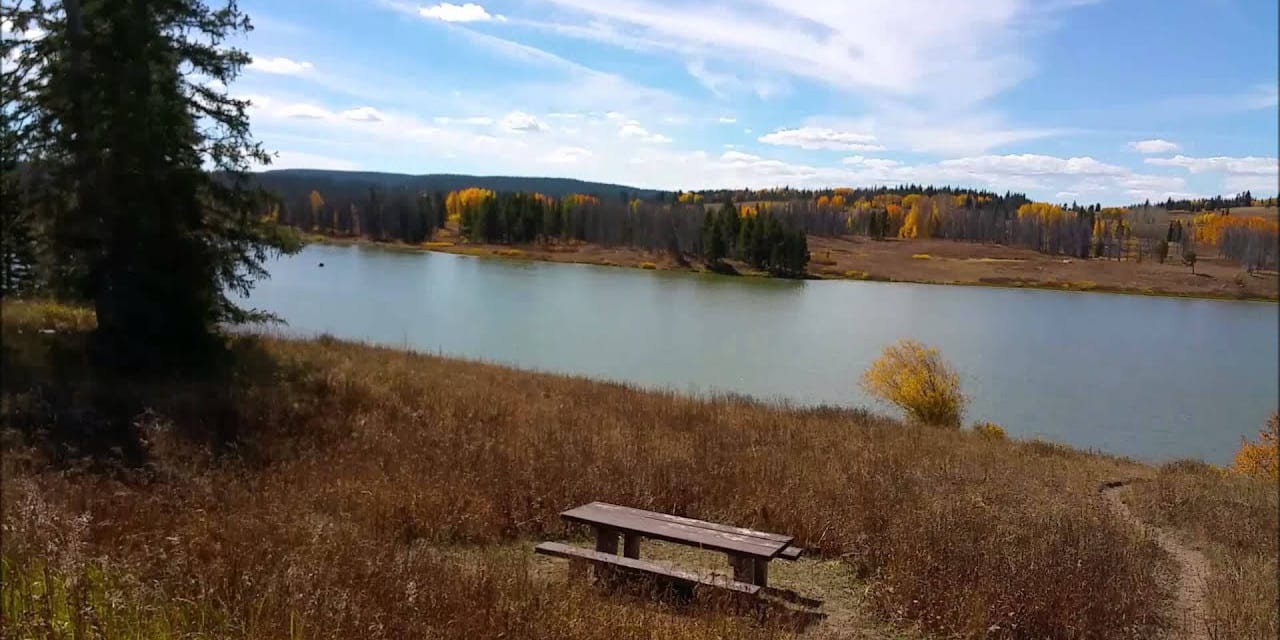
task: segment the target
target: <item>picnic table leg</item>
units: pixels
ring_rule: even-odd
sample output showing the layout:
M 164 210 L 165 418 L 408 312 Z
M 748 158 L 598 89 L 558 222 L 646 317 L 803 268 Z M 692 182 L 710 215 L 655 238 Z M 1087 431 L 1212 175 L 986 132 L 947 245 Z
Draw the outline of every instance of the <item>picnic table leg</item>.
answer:
M 750 583 L 754 580 L 753 567 L 753 559 L 743 556 L 729 555 L 729 562 L 733 570 L 733 577 L 735 581 Z
M 603 527 L 596 527 L 596 540 L 595 551 L 615 555 L 618 551 L 618 531 Z M 607 587 L 613 583 L 614 573 L 611 567 L 598 565 L 593 567 L 593 572 L 597 585 Z
M 612 554 L 617 554 L 618 550 L 618 531 L 602 527 L 596 528 L 596 542 L 595 551 Z
M 627 558 L 639 559 L 640 555 L 640 536 L 629 534 L 624 534 L 624 548 L 623 555 Z
M 761 587 L 768 587 L 768 578 L 769 560 L 764 558 L 756 558 L 753 562 L 754 568 L 753 583 Z

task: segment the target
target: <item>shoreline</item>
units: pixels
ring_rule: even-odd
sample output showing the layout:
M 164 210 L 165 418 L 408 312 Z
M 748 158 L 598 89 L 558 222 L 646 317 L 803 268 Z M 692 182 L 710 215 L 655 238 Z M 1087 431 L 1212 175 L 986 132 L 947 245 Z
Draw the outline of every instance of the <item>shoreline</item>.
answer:
M 680 265 L 666 255 L 628 248 L 602 248 L 591 245 L 569 245 L 574 251 L 554 250 L 523 245 L 459 244 L 448 241 L 425 242 L 420 245 L 358 238 L 306 235 L 306 242 L 339 246 L 363 245 L 398 251 L 430 252 L 481 258 L 614 267 L 652 271 L 666 271 L 735 276 L 715 272 L 692 263 Z M 821 281 L 857 281 L 948 286 L 978 287 L 1157 297 L 1279 304 L 1280 294 L 1269 296 L 1247 293 L 1226 293 L 1210 291 L 1183 291 L 1103 285 L 1087 281 L 1055 281 L 1029 280 L 1013 277 L 992 278 L 1009 282 L 984 282 L 979 280 L 949 281 L 938 279 L 924 279 L 859 272 L 855 275 L 841 275 L 830 271 L 816 272 L 810 268 L 808 277 L 794 279 Z M 751 277 L 786 279 L 748 268 L 735 261 L 730 261 L 738 271 L 735 277 Z M 599 250 L 621 260 L 578 254 L 580 246 Z

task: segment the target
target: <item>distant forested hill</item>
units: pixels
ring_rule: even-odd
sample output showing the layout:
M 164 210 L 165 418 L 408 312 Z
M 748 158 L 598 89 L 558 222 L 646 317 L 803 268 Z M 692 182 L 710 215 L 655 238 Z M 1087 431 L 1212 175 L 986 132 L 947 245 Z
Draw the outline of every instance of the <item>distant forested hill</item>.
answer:
M 371 186 L 381 190 L 406 189 L 417 192 L 448 192 L 473 187 L 488 189 L 497 192 L 515 192 L 540 193 L 557 198 L 577 193 L 597 196 L 602 199 L 622 199 L 625 192 L 627 200 L 638 198 L 648 200 L 662 193 L 651 189 L 640 189 L 623 185 L 590 182 L 565 178 L 494 176 L 476 176 L 452 174 L 435 174 L 415 175 L 377 172 L 344 171 L 309 169 L 270 170 L 256 175 L 259 184 L 267 189 L 288 196 L 299 192 L 307 193 L 314 189 L 324 194 L 336 191 L 367 191 Z

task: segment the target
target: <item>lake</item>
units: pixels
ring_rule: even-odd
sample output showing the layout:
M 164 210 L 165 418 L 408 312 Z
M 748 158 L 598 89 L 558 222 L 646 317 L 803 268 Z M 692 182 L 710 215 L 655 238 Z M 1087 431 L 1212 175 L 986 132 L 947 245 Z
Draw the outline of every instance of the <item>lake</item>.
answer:
M 936 346 L 958 370 L 970 402 L 967 419 L 997 421 L 1015 438 L 1038 437 L 1153 461 L 1195 456 L 1217 464 L 1228 463 L 1242 436 L 1253 437 L 1277 403 L 1280 306 L 1275 304 L 994 288 L 843 281 L 794 281 L 491 259 L 356 246 L 313 245 L 269 264 L 272 277 L 255 288 L 249 304 L 284 318 L 289 333 L 318 333 L 541 370 L 577 374 L 697 393 L 728 391 L 807 404 L 861 405 L 892 412 L 861 391 L 857 380 L 883 347 L 902 337 Z

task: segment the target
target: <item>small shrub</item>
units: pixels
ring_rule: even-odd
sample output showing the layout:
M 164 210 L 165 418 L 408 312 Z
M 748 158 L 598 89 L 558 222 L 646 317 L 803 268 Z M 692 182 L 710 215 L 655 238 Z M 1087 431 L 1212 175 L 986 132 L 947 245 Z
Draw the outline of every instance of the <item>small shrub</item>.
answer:
M 930 260 L 932 255 L 925 253 L 917 253 L 911 255 L 912 259 L 923 260 Z
M 990 422 L 975 423 L 972 427 L 972 431 L 980 435 L 985 438 L 993 440 L 1006 440 L 1007 436 L 1005 430 L 997 424 Z
M 842 274 L 844 278 L 849 279 L 866 281 L 887 282 L 891 281 L 891 278 L 881 275 L 858 270 L 849 270 Z
M 912 420 L 928 425 L 960 427 L 966 401 L 960 389 L 959 377 L 942 359 L 938 351 L 911 340 L 902 340 L 886 349 L 864 374 L 862 384 L 870 393 L 900 407 Z
M 1192 273 L 1195 274 L 1195 267 L 1197 260 L 1197 256 L 1195 252 L 1196 251 L 1188 250 L 1183 252 L 1182 259 L 1184 264 L 1190 267 Z
M 640 269 L 653 270 L 657 269 L 657 265 L 652 262 L 647 261 L 639 263 Z
M 1273 481 L 1280 480 L 1280 419 L 1280 412 L 1274 412 L 1269 418 L 1264 429 L 1260 431 L 1256 442 L 1244 441 L 1234 457 L 1230 470 L 1243 475 Z

